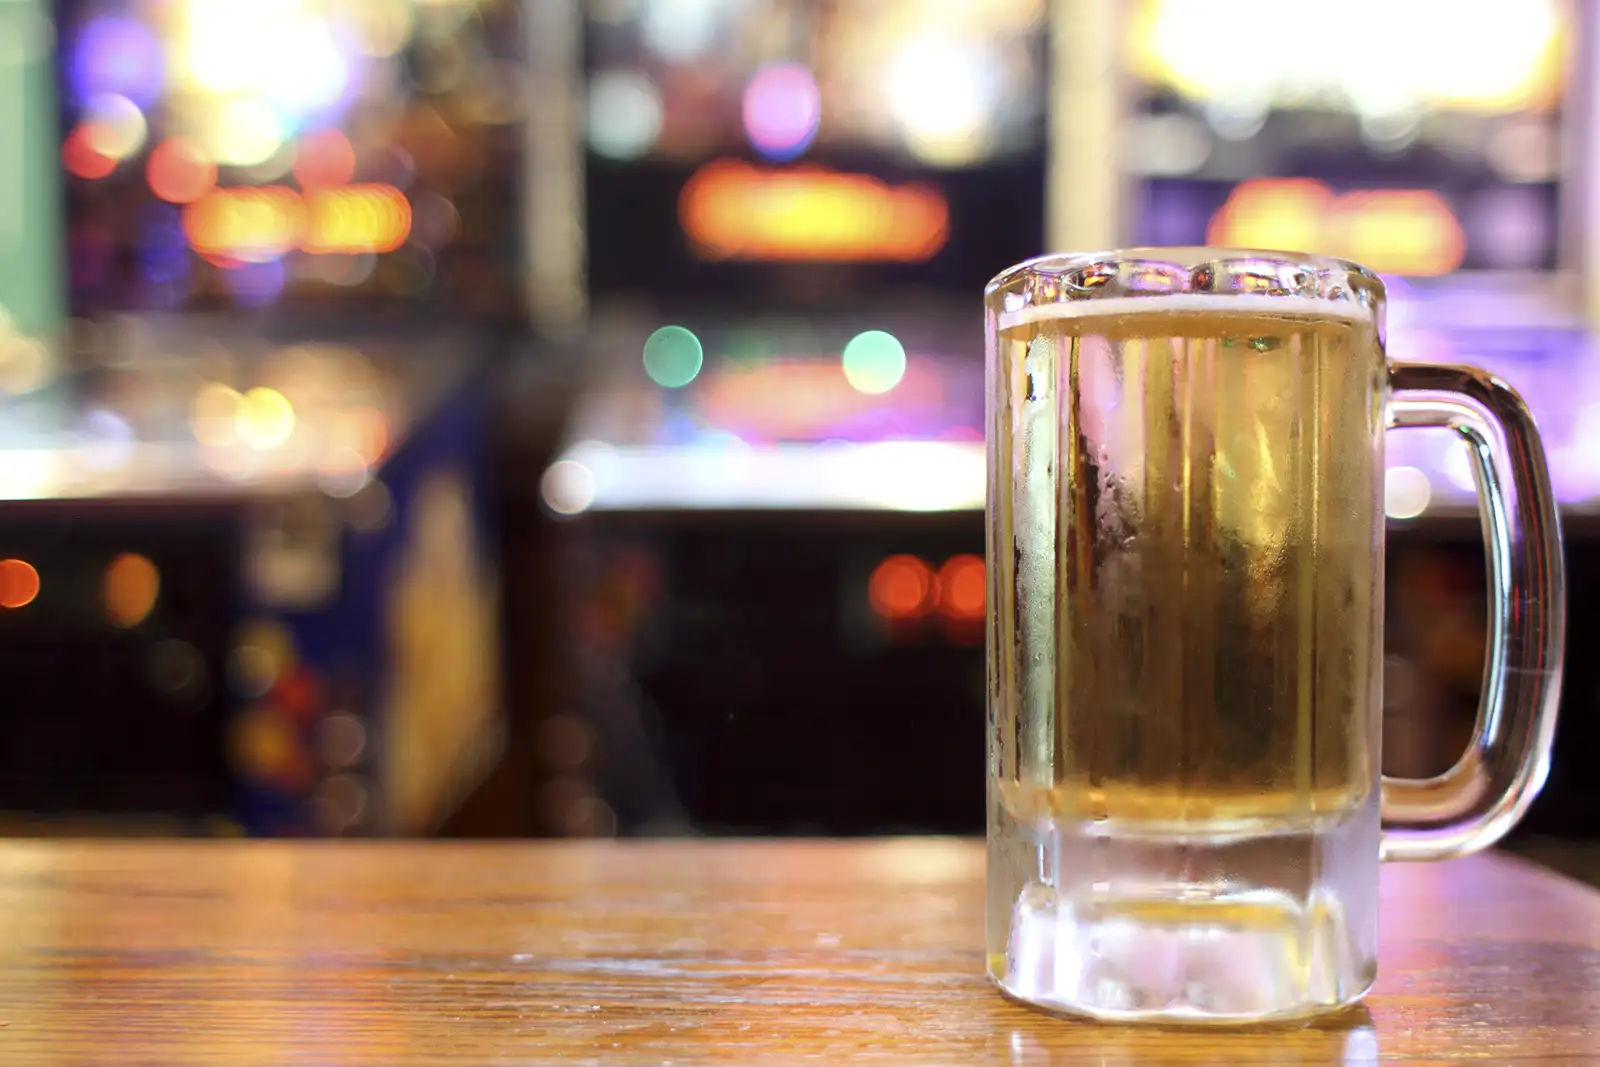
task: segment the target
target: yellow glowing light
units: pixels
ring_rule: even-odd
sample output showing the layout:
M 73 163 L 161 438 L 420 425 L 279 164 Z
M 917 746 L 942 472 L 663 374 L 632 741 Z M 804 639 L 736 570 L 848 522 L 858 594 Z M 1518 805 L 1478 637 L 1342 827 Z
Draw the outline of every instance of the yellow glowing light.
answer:
M 285 187 L 242 188 L 216 189 L 186 207 L 183 214 L 184 231 L 192 247 L 203 254 L 253 260 L 276 259 L 297 245 L 304 228 L 304 205 L 298 193 Z
M 140 554 L 128 553 L 116 557 L 106 568 L 103 584 L 103 593 L 107 614 L 115 627 L 128 628 L 139 625 L 153 610 L 159 595 L 160 585 L 159 571 L 153 562 Z
M 1207 241 L 1217 246 L 1321 251 L 1322 219 L 1334 201 L 1334 194 L 1326 185 L 1310 179 L 1263 179 L 1244 182 L 1235 188 L 1208 225 Z
M 266 387 L 256 387 L 243 394 L 237 423 L 239 438 L 254 448 L 265 450 L 279 447 L 288 441 L 295 427 L 295 412 L 288 399 L 276 390 Z
M 218 189 L 185 208 L 184 227 L 192 247 L 203 254 L 252 260 L 276 258 L 295 247 L 311 254 L 352 254 L 389 252 L 401 246 L 410 235 L 412 216 L 409 200 L 394 185 L 365 184 L 329 189 L 315 189 L 304 195 L 284 186 Z
M 1459 268 L 1465 256 L 1465 234 L 1449 203 L 1435 191 L 1414 189 L 1358 190 L 1338 195 L 1321 182 L 1307 179 L 1259 179 L 1241 183 L 1212 218 L 1207 228 L 1207 242 L 1218 246 L 1304 250 L 1344 256 L 1383 272 L 1417 276 L 1439 276 Z
M 794 261 L 857 262 L 921 262 L 943 249 L 948 237 L 948 205 L 939 190 L 919 183 L 895 187 L 873 177 L 835 172 L 821 167 L 762 169 L 739 161 L 721 160 L 706 164 L 688 180 L 679 199 L 679 220 L 701 258 Z
M 398 188 L 384 184 L 366 184 L 338 188 L 316 189 L 307 194 L 308 225 L 300 246 L 304 251 L 315 254 L 387 252 L 398 248 L 410 234 L 412 220 L 410 203 Z
M 1372 190 L 1349 193 L 1342 197 L 1330 222 L 1329 244 L 1342 255 L 1380 270 L 1406 275 L 1431 276 L 1448 273 L 1460 265 L 1465 255 L 1465 237 L 1460 224 L 1446 201 L 1432 190 Z
M 1495 113 L 1555 103 L 1564 78 L 1563 42 L 1571 36 L 1569 8 L 1559 0 L 1529 0 L 1512 5 L 1499 0 L 1345 0 L 1336 11 L 1298 5 L 1205 4 L 1187 0 L 1145 0 L 1137 6 L 1130 26 L 1131 64 L 1139 76 L 1198 100 L 1253 107 L 1302 105 L 1310 101 L 1337 99 L 1365 114 L 1382 114 L 1431 105 Z M 1321 46 L 1311 50 L 1303 45 L 1314 37 Z
M 211 382 L 201 386 L 191 403 L 190 412 L 191 430 L 197 442 L 204 446 L 220 448 L 230 446 L 238 440 L 238 422 L 242 399 L 237 391 L 222 383 Z

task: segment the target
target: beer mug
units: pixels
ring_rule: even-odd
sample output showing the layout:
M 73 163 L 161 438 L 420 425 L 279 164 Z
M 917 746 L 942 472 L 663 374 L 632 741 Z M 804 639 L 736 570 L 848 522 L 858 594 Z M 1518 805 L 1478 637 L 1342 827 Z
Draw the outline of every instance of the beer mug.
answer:
M 1375 980 L 1379 860 L 1457 857 L 1492 844 L 1516 822 L 1543 784 L 1555 722 L 1565 625 L 1561 541 L 1542 446 L 1529 411 L 1509 387 L 1479 368 L 1386 361 L 1383 283 L 1356 263 L 1291 253 L 1179 248 L 1046 257 L 1008 269 L 986 288 L 988 461 L 988 970 L 1007 995 L 1044 1008 L 1108 1020 L 1224 1023 L 1292 1019 L 1334 1010 L 1358 1000 Z M 1492 594 L 1482 701 L 1470 747 L 1447 773 L 1424 781 L 1381 776 L 1385 428 L 1447 426 L 1467 445 L 1479 494 Z

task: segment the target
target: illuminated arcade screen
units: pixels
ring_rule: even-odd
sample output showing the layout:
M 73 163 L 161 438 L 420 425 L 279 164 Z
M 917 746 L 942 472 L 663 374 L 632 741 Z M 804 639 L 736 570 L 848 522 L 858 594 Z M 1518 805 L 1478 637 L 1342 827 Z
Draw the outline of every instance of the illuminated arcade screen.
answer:
M 1128 40 L 1138 96 L 1125 150 L 1138 182 L 1134 197 L 1136 240 L 1148 244 L 1209 244 L 1313 250 L 1347 256 L 1388 274 L 1422 277 L 1467 270 L 1542 271 L 1558 266 L 1559 177 L 1569 42 L 1575 38 L 1575 5 L 1557 0 L 1350 0 L 1333 8 L 1290 4 L 1203 4 L 1185 0 L 1141 0 L 1132 6 Z
M 70 292 L 78 313 L 366 304 L 376 307 L 429 307 L 480 317 L 512 314 L 517 306 L 517 190 L 525 85 L 518 4 L 511 0 L 65 0 L 58 5 L 60 87 L 63 111 L 61 158 L 67 178 Z
M 875 0 L 871 4 L 795 0 L 593 0 L 585 4 L 587 222 L 590 288 L 596 295 L 639 293 L 682 298 L 768 297 L 785 304 L 846 299 L 898 286 L 976 291 L 999 269 L 1042 250 L 1045 161 L 1046 31 L 1045 0 Z

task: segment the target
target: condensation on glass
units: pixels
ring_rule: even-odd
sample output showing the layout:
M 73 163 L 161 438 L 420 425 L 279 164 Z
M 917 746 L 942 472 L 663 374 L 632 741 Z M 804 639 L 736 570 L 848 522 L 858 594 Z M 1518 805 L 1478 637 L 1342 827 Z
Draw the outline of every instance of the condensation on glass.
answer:
M 1307 1016 L 1351 1004 L 1375 978 L 1379 859 L 1450 857 L 1485 846 L 1509 829 L 1542 785 L 1554 723 L 1565 622 L 1559 533 L 1539 438 L 1526 408 L 1511 389 L 1478 369 L 1387 362 L 1382 283 L 1358 265 L 1319 257 L 1214 249 L 1157 249 L 1040 259 L 1006 271 L 987 288 L 989 678 L 988 971 L 1009 995 L 1044 1007 L 1108 1019 L 1231 1023 Z M 1451 771 L 1427 782 L 1383 779 L 1380 746 L 1384 542 L 1383 445 L 1387 426 L 1449 426 L 1469 444 L 1480 494 L 1493 591 L 1484 701 L 1473 742 Z

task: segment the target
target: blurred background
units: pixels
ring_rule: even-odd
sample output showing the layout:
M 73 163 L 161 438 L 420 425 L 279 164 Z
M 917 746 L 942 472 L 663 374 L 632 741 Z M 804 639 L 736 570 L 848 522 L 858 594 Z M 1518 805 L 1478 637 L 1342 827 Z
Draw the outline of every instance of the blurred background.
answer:
M 1555 767 L 1522 841 L 1600 837 L 1600 779 L 1589 773 L 1600 679 L 1586 656 L 1600 494 L 1600 72 L 1595 5 L 1557 0 L 1345 0 L 1336 17 L 1302 6 L 1161 0 L 0 0 L 0 832 L 303 835 L 592 835 L 980 832 L 983 814 L 982 284 L 1006 265 L 1048 250 L 1205 243 L 1307 249 L 1352 257 L 1386 275 L 1393 356 L 1484 364 L 1523 390 L 1544 430 L 1569 537 L 1573 639 Z M 1485 578 L 1470 466 L 1452 436 L 1416 431 L 1390 438 L 1386 769 L 1415 776 L 1448 767 L 1471 729 L 1484 662 Z

